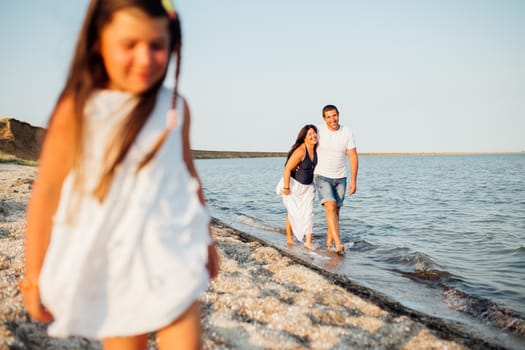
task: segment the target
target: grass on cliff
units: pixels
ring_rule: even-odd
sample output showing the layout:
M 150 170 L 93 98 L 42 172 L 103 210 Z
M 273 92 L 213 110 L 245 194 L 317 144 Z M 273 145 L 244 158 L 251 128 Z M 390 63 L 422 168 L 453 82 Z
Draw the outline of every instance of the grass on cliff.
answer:
M 33 161 L 20 159 L 12 155 L 4 153 L 0 151 L 0 164 L 10 163 L 13 164 L 27 166 L 37 166 L 38 162 L 37 161 Z

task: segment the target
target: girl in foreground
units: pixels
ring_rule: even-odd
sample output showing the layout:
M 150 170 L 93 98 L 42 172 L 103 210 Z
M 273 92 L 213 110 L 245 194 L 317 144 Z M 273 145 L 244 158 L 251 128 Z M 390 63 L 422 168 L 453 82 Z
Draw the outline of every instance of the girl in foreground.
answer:
M 295 142 L 288 154 L 283 173 L 283 177 L 278 185 L 277 192 L 283 194 L 282 198 L 287 210 L 286 224 L 287 242 L 289 246 L 293 245 L 293 234 L 301 242 L 306 235 L 306 241 L 303 245 L 308 249 L 314 249 L 312 243 L 313 221 L 313 208 L 315 193 L 313 182 L 313 172 L 317 163 L 317 128 L 313 125 L 309 125 L 304 126 L 299 132 Z
M 40 161 L 40 166 L 28 208 L 25 250 L 25 275 L 21 287 L 26 308 L 33 318 L 42 322 L 52 322 L 48 330 L 50 336 L 63 337 L 74 335 L 102 340 L 105 349 L 146 349 L 148 333 L 156 332 L 158 349 L 194 349 L 200 346 L 200 312 L 198 298 L 218 272 L 217 252 L 210 236 L 209 220 L 199 179 L 193 163 L 189 139 L 190 113 L 184 99 L 177 94 L 181 43 L 179 19 L 172 7 L 164 8 L 159 0 L 91 0 L 80 34 L 68 77 L 51 118 Z M 176 59 L 174 92 L 162 87 L 172 52 Z

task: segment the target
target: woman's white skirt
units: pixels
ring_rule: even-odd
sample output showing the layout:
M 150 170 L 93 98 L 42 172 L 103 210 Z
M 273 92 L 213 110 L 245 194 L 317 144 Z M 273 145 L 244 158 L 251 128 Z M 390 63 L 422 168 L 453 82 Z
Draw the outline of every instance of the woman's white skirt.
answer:
M 305 235 L 313 233 L 313 209 L 315 194 L 315 189 L 313 184 L 305 185 L 290 177 L 290 195 L 281 194 L 284 186 L 282 177 L 276 187 L 276 193 L 280 195 L 287 210 L 293 233 L 298 240 L 302 241 Z

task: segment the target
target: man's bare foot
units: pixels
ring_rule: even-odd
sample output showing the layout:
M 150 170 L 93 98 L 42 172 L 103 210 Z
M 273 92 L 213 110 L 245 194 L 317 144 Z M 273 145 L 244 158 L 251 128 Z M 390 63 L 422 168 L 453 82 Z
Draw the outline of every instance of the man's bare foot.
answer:
M 344 256 L 345 254 L 345 249 L 344 245 L 342 245 L 337 248 L 336 249 L 335 251 L 337 255 Z
M 290 247 L 294 245 L 294 244 L 293 240 L 289 241 L 291 240 L 287 240 L 287 244 L 289 248 Z
M 334 243 L 334 238 L 330 231 L 327 231 L 326 240 L 326 246 L 331 248 Z

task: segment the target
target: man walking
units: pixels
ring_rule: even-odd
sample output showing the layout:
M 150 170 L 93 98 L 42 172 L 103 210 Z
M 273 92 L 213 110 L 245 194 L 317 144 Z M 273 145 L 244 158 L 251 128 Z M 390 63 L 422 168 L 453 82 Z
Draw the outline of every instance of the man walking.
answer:
M 347 178 L 346 155 L 350 159 L 351 177 L 348 186 L 348 194 L 351 195 L 355 193 L 356 189 L 358 169 L 358 156 L 352 132 L 349 128 L 339 124 L 339 112 L 336 106 L 332 105 L 327 105 L 322 109 L 324 125 L 320 125 L 318 129 L 318 135 L 319 145 L 317 150 L 318 156 L 318 163 L 314 172 L 314 180 L 320 203 L 324 206 L 327 226 L 327 239 L 326 244 L 329 249 L 335 241 L 336 252 L 341 255 L 344 254 L 344 247 L 341 241 L 339 226 L 339 213 L 345 197 L 345 190 L 347 186 Z

